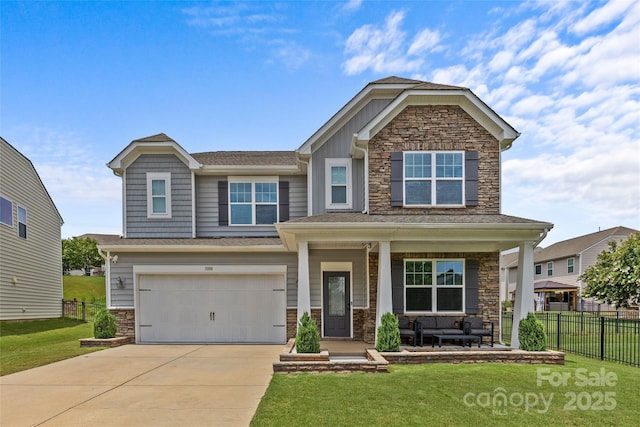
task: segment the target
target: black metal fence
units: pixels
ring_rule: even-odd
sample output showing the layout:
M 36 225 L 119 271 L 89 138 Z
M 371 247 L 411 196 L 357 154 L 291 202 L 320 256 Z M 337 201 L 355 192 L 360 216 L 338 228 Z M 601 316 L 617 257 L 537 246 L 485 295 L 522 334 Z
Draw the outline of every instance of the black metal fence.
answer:
M 544 325 L 548 348 L 603 360 L 618 362 L 640 367 L 640 321 L 637 311 L 603 311 L 597 312 L 576 311 L 572 312 L 537 312 L 536 316 Z M 502 333 L 503 341 L 509 342 L 513 325 L 513 313 L 502 313 Z
M 97 312 L 105 308 L 105 305 L 92 303 L 88 303 L 83 301 L 71 300 L 66 300 L 62 299 L 62 307 L 63 317 L 71 318 L 88 322 L 92 322 Z

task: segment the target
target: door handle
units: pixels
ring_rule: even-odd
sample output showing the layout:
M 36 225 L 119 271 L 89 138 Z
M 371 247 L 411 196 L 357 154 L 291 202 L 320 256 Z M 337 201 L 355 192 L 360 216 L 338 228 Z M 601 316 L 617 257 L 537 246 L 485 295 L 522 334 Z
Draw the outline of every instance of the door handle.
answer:
M 215 321 L 215 312 L 210 312 L 210 321 Z

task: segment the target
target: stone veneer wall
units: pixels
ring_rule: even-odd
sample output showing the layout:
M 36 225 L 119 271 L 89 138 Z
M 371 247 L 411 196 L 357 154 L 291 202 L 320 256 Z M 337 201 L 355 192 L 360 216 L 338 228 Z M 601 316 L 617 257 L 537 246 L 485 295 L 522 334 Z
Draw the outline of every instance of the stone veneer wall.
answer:
M 110 311 L 116 318 L 117 328 L 116 337 L 131 337 L 135 339 L 135 309 L 110 309 Z
M 369 141 L 369 206 L 371 214 L 421 214 L 428 213 L 451 214 L 500 214 L 500 149 L 498 141 L 459 106 L 434 105 L 432 106 L 410 106 L 406 108 Z M 413 208 L 391 207 L 390 200 L 390 153 L 401 151 L 428 151 L 447 150 L 478 151 L 478 206 L 463 208 Z
M 295 338 L 297 330 L 298 319 L 297 318 L 297 308 L 288 308 L 286 311 L 286 321 L 287 327 L 286 335 L 287 339 Z M 318 325 L 318 329 L 321 333 L 321 309 L 315 309 L 311 308 L 311 318 L 316 321 L 316 324 Z
M 477 260 L 479 264 L 479 287 L 478 292 L 480 315 L 486 321 L 494 321 L 494 341 L 499 341 L 499 315 L 500 311 L 499 300 L 499 253 L 391 253 L 391 260 L 417 258 L 429 258 L 433 259 L 442 258 L 463 258 L 467 260 Z M 370 289 L 370 310 L 364 321 L 363 330 L 364 341 L 368 343 L 375 343 L 375 331 L 378 273 L 378 253 L 370 253 L 369 261 Z M 465 315 L 459 315 L 460 321 Z M 416 316 L 410 316 L 412 322 Z

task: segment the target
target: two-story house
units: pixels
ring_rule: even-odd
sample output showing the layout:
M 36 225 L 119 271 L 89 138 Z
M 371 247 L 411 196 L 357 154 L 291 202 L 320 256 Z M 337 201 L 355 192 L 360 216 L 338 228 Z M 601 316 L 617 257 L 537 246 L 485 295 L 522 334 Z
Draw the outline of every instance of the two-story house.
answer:
M 63 296 L 62 269 L 61 228 L 63 222 L 60 214 L 31 161 L 0 136 L 0 320 L 23 320 L 61 317 L 62 313 L 61 301 Z
M 532 260 L 533 250 L 553 224 L 504 215 L 500 211 L 500 156 L 520 134 L 467 88 L 390 77 L 368 84 L 294 152 L 224 152 L 190 153 L 164 133 L 133 141 L 108 164 L 123 183 L 123 238 L 100 247 L 108 261 L 107 266 L 108 306 L 117 316 L 121 334 L 134 335 L 138 342 L 282 342 L 295 335 L 298 320 L 306 310 L 317 320 L 323 338 L 341 337 L 373 342 L 382 314 L 479 316 L 499 322 L 499 251 L 518 246 L 523 261 Z M 529 291 L 533 284 L 533 265 L 524 271 L 518 285 Z M 524 298 L 517 313 L 524 317 L 534 304 Z
M 537 310 L 547 310 L 562 309 L 567 310 L 615 309 L 615 307 L 600 303 L 591 299 L 579 298 L 584 283 L 579 278 L 585 270 L 595 264 L 599 253 L 609 249 L 609 242 L 620 243 L 639 230 L 619 226 L 557 242 L 545 248 L 536 248 L 533 261 L 534 265 L 534 288 Z M 511 294 L 515 292 L 519 265 L 517 253 L 504 254 L 501 259 L 502 279 L 502 288 Z M 506 291 L 502 298 L 507 299 Z

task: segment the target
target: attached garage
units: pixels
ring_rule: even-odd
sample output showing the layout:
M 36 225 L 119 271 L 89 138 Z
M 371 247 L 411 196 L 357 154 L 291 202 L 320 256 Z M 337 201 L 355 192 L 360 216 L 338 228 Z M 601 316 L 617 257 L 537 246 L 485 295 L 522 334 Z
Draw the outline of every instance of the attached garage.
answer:
M 251 273 L 240 274 L 244 271 L 257 269 L 235 266 L 231 275 L 228 268 L 220 269 L 218 274 L 151 273 L 137 274 L 137 299 L 136 320 L 138 343 L 284 343 L 286 339 L 286 289 L 285 274 L 275 273 L 271 267 L 259 274 Z

